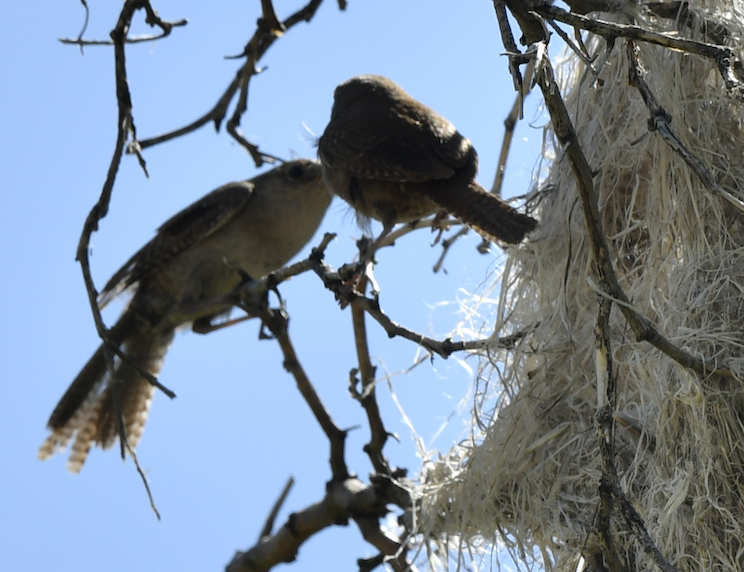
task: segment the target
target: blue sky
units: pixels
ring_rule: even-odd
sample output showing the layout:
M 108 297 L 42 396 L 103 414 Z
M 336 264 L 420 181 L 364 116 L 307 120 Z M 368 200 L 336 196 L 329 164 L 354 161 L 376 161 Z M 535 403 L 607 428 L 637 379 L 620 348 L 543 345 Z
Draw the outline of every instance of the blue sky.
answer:
M 156 521 L 131 461 L 122 464 L 117 451 L 94 450 L 80 475 L 67 474 L 64 454 L 40 463 L 35 452 L 46 436 L 45 422 L 58 399 L 98 344 L 75 252 L 83 221 L 100 193 L 114 146 L 116 114 L 112 49 L 104 47 L 79 48 L 61 44 L 57 38 L 77 36 L 85 15 L 78 1 L 30 2 L 0 4 L 0 119 L 4 146 L 0 157 L 3 278 L 0 283 L 5 322 L 0 338 L 4 382 L 0 386 L 0 432 L 5 446 L 0 492 L 0 568 L 7 570 L 221 570 L 236 550 L 252 545 L 275 499 L 290 474 L 297 482 L 278 520 L 321 499 L 328 477 L 328 444 L 284 369 L 275 343 L 258 340 L 258 323 L 250 322 L 206 336 L 180 333 L 169 353 L 159 380 L 179 395 L 173 402 L 157 394 L 138 452 L 163 519 Z M 480 182 L 488 188 L 493 180 L 505 118 L 514 98 L 491 1 L 351 0 L 345 13 L 326 0 L 310 25 L 299 24 L 275 44 L 260 63 L 267 69 L 253 80 L 242 133 L 268 153 L 284 157 L 314 157 L 313 135 L 320 136 L 329 117 L 334 86 L 360 73 L 385 74 L 454 123 L 473 142 L 480 155 Z M 127 54 L 135 120 L 141 139 L 190 123 L 213 105 L 240 65 L 223 57 L 241 52 L 259 16 L 259 2 L 153 1 L 163 19 L 190 21 L 163 41 L 129 46 Z M 124 157 L 109 213 L 93 238 L 91 264 L 99 287 L 169 216 L 223 183 L 257 175 L 249 156 L 225 133 L 208 126 L 188 136 L 144 151 L 151 178 L 146 179 L 133 157 Z M 474 252 L 480 240 L 472 233 L 449 254 L 445 273 L 430 272 L 439 254 L 427 232 L 420 232 L 382 253 L 376 276 L 382 288 L 382 307 L 394 320 L 434 336 L 444 337 L 459 319 L 459 301 L 478 288 L 502 259 L 500 249 L 485 257 Z M 349 311 L 341 311 L 314 276 L 304 274 L 281 287 L 292 317 L 291 332 L 299 355 L 336 422 L 342 427 L 361 425 L 348 439 L 348 465 L 365 479 L 371 467 L 360 450 L 368 437 L 361 409 L 346 393 L 348 371 L 355 366 Z M 391 380 L 396 395 L 426 447 L 446 450 L 463 433 L 475 360 L 435 359 Z M 355 570 L 357 558 L 375 555 L 353 526 L 324 531 L 303 546 L 293 570 Z M 504 195 L 526 193 L 540 148 L 542 120 L 530 105 L 516 135 Z M 386 383 L 377 386 L 386 425 L 401 437 L 385 449 L 392 463 L 417 473 L 420 463 L 413 435 L 401 419 Z M 372 353 L 380 375 L 408 370 L 418 355 L 414 344 L 388 337 L 370 323 Z M 326 255 L 335 267 L 351 259 L 357 230 L 345 204 L 335 199 L 320 230 L 339 233 Z M 107 38 L 122 3 L 88 0 L 91 18 L 86 37 Z M 295 11 L 302 2 L 275 0 L 280 19 Z M 123 306 L 113 303 L 103 316 L 112 324 Z M 140 13 L 133 33 L 148 33 Z

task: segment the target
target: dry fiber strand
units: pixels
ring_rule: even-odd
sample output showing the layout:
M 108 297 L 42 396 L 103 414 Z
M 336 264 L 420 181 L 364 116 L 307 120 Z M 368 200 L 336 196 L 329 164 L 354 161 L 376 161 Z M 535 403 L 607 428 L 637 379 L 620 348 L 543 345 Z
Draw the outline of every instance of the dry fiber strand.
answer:
M 594 184 L 616 274 L 632 305 L 679 348 L 736 372 L 733 380 L 703 378 L 636 338 L 616 306 L 612 311 L 610 336 L 618 391 L 615 461 L 622 485 L 658 549 L 679 570 L 744 571 L 744 214 L 706 187 L 692 169 L 648 125 L 649 113 L 637 89 L 628 82 L 629 61 L 625 39 L 619 38 L 598 80 L 572 55 L 559 68 L 561 90 L 584 152 L 596 174 Z M 512 351 L 496 350 L 482 358 L 481 380 L 489 389 L 473 410 L 473 437 L 427 466 L 422 476 L 423 526 L 441 541 L 439 547 L 476 551 L 485 544 L 506 547 L 520 560 L 552 570 L 575 570 L 580 559 L 602 551 L 596 532 L 602 470 L 595 419 L 597 403 L 594 330 L 597 320 L 596 273 L 574 174 L 548 132 L 544 151 L 549 173 L 533 194 L 541 200 L 537 212 L 541 222 L 527 244 L 510 252 L 509 274 L 503 278 L 502 312 L 508 319 L 498 335 L 525 332 Z M 744 103 L 726 89 L 713 61 L 638 41 L 639 55 L 652 91 L 672 119 L 670 128 L 727 192 L 744 200 Z M 659 18 L 642 9 L 636 13 L 635 25 L 714 43 L 722 41 L 741 54 L 744 18 L 740 2 L 690 2 L 690 8 L 701 17 L 693 23 Z M 657 569 L 615 510 L 611 524 L 615 551 L 631 570 Z M 590 35 L 586 43 L 591 54 L 603 54 L 605 41 Z M 726 37 L 710 38 L 711 23 L 725 27 Z

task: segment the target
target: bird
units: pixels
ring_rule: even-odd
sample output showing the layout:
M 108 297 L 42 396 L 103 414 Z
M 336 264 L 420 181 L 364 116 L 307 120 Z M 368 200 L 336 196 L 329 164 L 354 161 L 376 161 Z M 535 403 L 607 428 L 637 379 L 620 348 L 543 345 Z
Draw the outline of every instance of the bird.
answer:
M 110 339 L 128 358 L 150 375 L 157 375 L 177 329 L 190 325 L 194 331 L 208 331 L 214 320 L 229 313 L 231 307 L 223 300 L 243 279 L 242 272 L 256 279 L 280 268 L 299 252 L 316 232 L 332 199 L 322 178 L 322 168 L 317 161 L 303 159 L 287 162 L 254 178 L 221 186 L 167 220 L 157 231 L 155 237 L 130 258 L 111 278 L 100 293 L 98 303 L 101 308 L 125 290 L 134 289 L 133 297 L 119 319 L 110 330 Z M 39 449 L 38 458 L 47 459 L 74 438 L 67 467 L 73 474 L 80 471 L 94 442 L 105 449 L 111 447 L 119 437 L 118 404 L 128 445 L 134 449 L 141 438 L 154 393 L 154 386 L 131 364 L 117 357 L 112 372 L 108 371 L 105 349 L 102 344 L 82 369 L 59 401 L 48 421 L 50 434 Z
M 330 190 L 355 208 L 360 226 L 368 229 L 370 217 L 380 221 L 383 226 L 382 232 L 373 244 L 373 250 L 397 223 L 411 222 L 443 210 L 455 216 L 488 240 L 514 244 L 520 243 L 537 224 L 535 219 L 519 212 L 495 195 L 486 191 L 475 180 L 478 168 L 478 156 L 470 141 L 458 132 L 454 125 L 433 110 L 412 97 L 393 81 L 380 75 L 360 75 L 343 82 L 335 89 L 330 121 L 317 142 L 318 155 L 323 167 L 323 177 Z

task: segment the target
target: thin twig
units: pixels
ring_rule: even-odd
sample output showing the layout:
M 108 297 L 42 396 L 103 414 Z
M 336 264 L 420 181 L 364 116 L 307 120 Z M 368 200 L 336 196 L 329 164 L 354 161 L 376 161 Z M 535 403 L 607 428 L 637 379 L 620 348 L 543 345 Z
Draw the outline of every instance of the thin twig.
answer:
M 671 117 L 658 102 L 644 78 L 645 72 L 639 60 L 639 50 L 633 41 L 627 41 L 627 52 L 629 60 L 629 81 L 640 93 L 648 109 L 651 116 L 649 120 L 649 130 L 658 132 L 664 140 L 689 166 L 707 188 L 725 199 L 740 211 L 744 213 L 744 202 L 721 187 L 707 169 L 702 161 L 688 149 L 678 138 L 670 127 Z
M 390 338 L 398 336 L 412 341 L 424 349 L 445 359 L 455 352 L 486 350 L 495 346 L 502 349 L 513 349 L 514 343 L 525 334 L 520 333 L 495 340 L 491 338 L 476 340 L 455 342 L 448 338 L 444 340 L 436 340 L 409 329 L 391 320 L 381 309 L 377 298 L 369 298 L 349 289 L 347 279 L 341 276 L 345 272 L 337 272 L 332 268 L 321 258 L 316 258 L 312 260 L 313 271 L 320 277 L 327 289 L 331 290 L 339 300 L 344 299 L 350 304 L 359 306 L 374 318 L 383 328 Z
M 86 218 L 78 245 L 76 259 L 80 263 L 92 313 L 98 334 L 104 345 L 108 372 L 114 372 L 113 354 L 117 355 L 125 361 L 129 361 L 112 339 L 109 331 L 103 321 L 98 304 L 98 294 L 91 275 L 89 257 L 89 246 L 92 233 L 98 230 L 99 221 L 107 214 L 116 177 L 128 136 L 136 143 L 136 131 L 132 114 L 131 95 L 129 91 L 126 68 L 125 49 L 126 39 L 134 13 L 141 8 L 148 11 L 148 21 L 158 25 L 159 19 L 146 0 L 127 0 L 122 8 L 116 25 L 111 35 L 114 46 L 116 79 L 116 94 L 118 113 L 116 144 L 98 202 L 93 207 Z M 115 391 L 114 393 L 114 405 L 118 418 L 118 432 L 123 455 L 125 449 L 129 451 L 144 485 L 153 510 L 159 519 L 159 515 L 145 475 L 128 443 L 121 413 L 121 407 Z M 151 375 L 147 374 L 145 378 L 171 397 L 176 395 L 163 386 Z M 142 373 L 142 368 L 135 364 L 136 369 Z M 144 162 L 140 155 L 140 165 L 144 167 Z
M 228 107 L 238 91 L 241 90 L 239 103 L 227 127 L 229 133 L 249 152 L 257 167 L 266 162 L 273 163 L 279 159 L 275 156 L 264 153 L 246 139 L 239 130 L 240 118 L 247 108 L 249 78 L 259 72 L 256 65 L 267 51 L 280 36 L 276 34 L 276 25 L 266 25 L 265 21 L 272 18 L 264 12 L 251 39 L 246 45 L 242 54 L 247 59 L 213 107 L 203 115 L 189 124 L 174 130 L 139 142 L 141 150 L 190 133 L 211 122 L 218 132 L 227 112 Z M 306 5 L 278 25 L 285 32 L 300 22 L 310 22 L 323 0 L 310 0 Z
M 548 19 L 547 21 L 550 26 L 554 29 L 567 45 L 585 65 L 588 68 L 594 73 L 598 72 L 593 65 L 593 59 L 585 51 L 585 46 L 579 45 L 575 41 L 571 39 L 565 31 L 552 20 Z
M 469 233 L 469 228 L 466 226 L 462 226 L 455 234 L 441 241 L 442 250 L 438 259 L 432 269 L 433 273 L 438 273 L 443 267 L 445 259 L 449 253 L 450 249 L 454 246 L 459 239 L 465 236 Z M 486 244 L 490 247 L 490 242 L 483 238 L 482 244 Z
M 292 476 L 288 480 L 269 514 L 265 520 L 265 524 L 260 533 L 258 538 L 259 542 L 263 539 L 271 535 L 274 525 L 277 516 L 287 498 L 290 491 L 295 482 Z
M 494 7 L 500 31 L 502 42 L 509 58 L 508 63 L 509 71 L 513 81 L 514 88 L 518 95 L 519 109 L 519 119 L 523 119 L 523 103 L 522 98 L 524 82 L 519 67 L 520 61 L 516 56 L 522 55 L 515 42 L 507 14 L 504 0 L 493 0 Z
M 83 27 L 78 35 L 78 40 L 81 40 L 87 28 L 89 22 L 90 10 L 86 0 L 80 0 L 81 4 L 83 5 L 85 14 Z M 82 44 L 80 47 L 81 55 L 84 53 Z
M 550 114 L 554 132 L 573 171 L 582 204 L 585 221 L 592 246 L 594 257 L 603 290 L 617 301 L 621 311 L 631 327 L 638 341 L 646 341 L 684 367 L 692 370 L 702 377 L 711 376 L 725 378 L 733 378 L 734 374 L 730 369 L 709 364 L 705 359 L 691 355 L 673 344 L 657 330 L 652 325 L 648 319 L 640 315 L 633 307 L 619 283 L 611 262 L 609 246 L 602 227 L 593 180 L 592 170 L 582 150 L 553 74 L 553 70 L 548 58 L 543 58 L 537 70 L 538 81 L 547 107 Z
M 148 2 L 140 7 L 146 11 L 146 23 L 152 27 L 157 26 L 161 29 L 161 34 L 155 35 L 131 36 L 124 38 L 123 42 L 126 44 L 133 44 L 153 41 L 168 37 L 174 27 L 181 27 L 188 24 L 188 20 L 184 19 L 178 20 L 173 22 L 162 20 Z M 85 18 L 83 27 L 80 33 L 76 39 L 64 38 L 60 38 L 59 41 L 64 44 L 79 45 L 82 53 L 83 46 L 101 46 L 99 45 L 112 46 L 116 43 L 112 40 L 84 40 L 82 37 L 87 27 L 89 19 L 89 9 L 85 0 L 80 0 L 85 9 Z
M 534 60 L 530 60 L 525 69 L 524 83 L 522 87 L 522 91 L 517 95 L 510 111 L 504 121 L 504 134 L 495 176 L 490 192 L 501 198 L 504 178 L 506 171 L 506 167 L 517 122 L 522 118 L 522 109 L 524 98 L 529 94 L 532 84 L 534 72 Z
M 70 39 L 72 38 L 59 38 L 58 41 L 63 44 L 70 45 L 79 45 L 81 49 L 85 46 L 113 46 L 114 42 L 110 40 L 87 40 L 80 38 Z M 170 30 L 156 35 L 141 35 L 128 37 L 125 41 L 125 44 L 129 45 L 155 41 L 162 39 L 170 35 Z M 184 26 L 188 24 L 188 20 L 184 19 L 172 22 L 173 26 Z
M 162 520 L 154 500 L 149 484 L 149 482 L 144 471 L 140 465 L 136 454 L 133 448 L 132 448 L 127 441 L 126 445 L 127 451 L 132 459 L 138 473 L 145 488 L 150 504 L 151 508 L 155 514 L 158 520 Z
M 347 433 L 336 425 L 310 380 L 300 362 L 290 338 L 288 331 L 288 318 L 282 309 L 273 309 L 262 303 L 257 301 L 258 309 L 250 306 L 243 308 L 247 311 L 258 314 L 264 325 L 270 330 L 283 352 L 285 369 L 294 377 L 297 387 L 329 441 L 331 450 L 330 457 L 330 464 L 334 482 L 341 482 L 349 478 L 350 474 L 345 459 L 345 441 Z
M 134 366 L 144 378 L 171 398 L 175 397 L 175 393 L 159 383 L 157 379 L 127 357 L 111 339 L 110 332 L 103 322 L 98 303 L 98 294 L 91 275 L 89 257 L 89 246 L 92 233 L 98 230 L 98 222 L 107 215 L 114 184 L 127 138 L 131 136 L 132 140 L 136 140 L 136 131 L 132 114 L 131 94 L 128 87 L 124 43 L 134 13 L 139 9 L 144 9 L 147 2 L 140 0 L 128 0 L 122 9 L 116 26 L 111 35 L 115 45 L 116 91 L 119 118 L 116 143 L 107 175 L 98 201 L 91 210 L 85 222 L 78 245 L 76 259 L 80 263 L 92 313 L 97 331 L 107 350 L 109 371 L 113 368 L 113 354 Z
M 358 306 L 352 305 L 351 312 L 358 366 L 358 372 L 361 377 L 361 392 L 356 391 L 353 371 L 350 377 L 352 395 L 356 395 L 366 413 L 370 429 L 370 440 L 364 447 L 364 451 L 368 456 L 377 474 L 392 475 L 392 471 L 388 461 L 383 452 L 384 446 L 387 441 L 389 434 L 384 426 L 376 398 L 375 383 L 376 368 L 371 363 L 364 310 Z M 357 286 L 358 291 L 364 293 L 368 284 L 367 274 L 365 272 L 361 277 Z M 364 253 L 360 252 L 361 259 Z
M 548 19 L 554 19 L 576 27 L 581 28 L 607 38 L 624 37 L 630 39 L 658 45 L 711 59 L 716 63 L 727 89 L 744 98 L 744 85 L 741 75 L 741 62 L 736 56 L 734 50 L 728 47 L 682 38 L 668 34 L 652 32 L 638 26 L 607 22 L 594 18 L 588 18 L 562 9 L 546 2 L 542 2 L 532 10 Z
M 133 14 L 140 6 L 140 0 L 127 0 L 122 9 L 116 27 L 112 33 L 115 43 L 116 87 L 118 110 L 117 135 L 115 147 L 104 184 L 98 201 L 90 211 L 84 225 L 78 245 L 76 259 L 81 264 L 85 285 L 94 319 L 99 336 L 105 340 L 109 337 L 99 310 L 97 299 L 98 295 L 91 277 L 88 254 L 91 235 L 98 230 L 98 223 L 107 213 L 114 184 L 132 122 L 131 113 L 131 100 L 126 77 L 125 57 L 123 40 L 126 36 Z

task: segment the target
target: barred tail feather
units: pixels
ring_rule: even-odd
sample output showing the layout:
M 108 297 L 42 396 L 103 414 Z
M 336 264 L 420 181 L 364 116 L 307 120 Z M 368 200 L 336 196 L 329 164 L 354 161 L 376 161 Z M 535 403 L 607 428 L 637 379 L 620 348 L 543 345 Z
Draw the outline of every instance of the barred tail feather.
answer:
M 120 359 L 116 360 L 113 376 L 108 375 L 103 346 L 101 346 L 77 376 L 51 415 L 48 425 L 52 432 L 39 449 L 38 458 L 43 460 L 64 449 L 70 440 L 74 438 L 67 467 L 70 472 L 80 472 L 93 443 L 107 449 L 115 443 L 119 435 L 116 406 L 114 399 L 115 391 L 123 419 L 128 444 L 134 449 L 142 435 L 154 393 L 154 387 L 132 366 Z M 146 372 L 156 376 L 161 368 L 163 359 L 174 336 L 173 329 L 159 330 L 133 316 L 128 311 L 111 331 L 115 343 L 124 341 L 122 348 L 125 353 Z
M 427 196 L 448 212 L 459 218 L 466 224 L 471 227 L 484 237 L 492 241 L 497 240 L 512 244 L 516 244 L 522 241 L 528 233 L 535 228 L 537 221 L 531 217 L 521 213 L 496 196 L 486 191 L 477 182 L 472 182 L 467 187 L 457 191 L 444 185 L 430 186 L 426 188 Z

